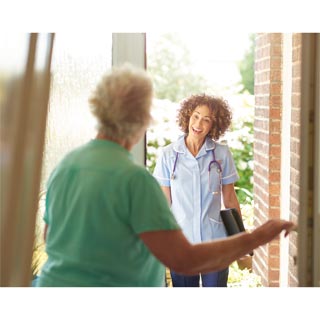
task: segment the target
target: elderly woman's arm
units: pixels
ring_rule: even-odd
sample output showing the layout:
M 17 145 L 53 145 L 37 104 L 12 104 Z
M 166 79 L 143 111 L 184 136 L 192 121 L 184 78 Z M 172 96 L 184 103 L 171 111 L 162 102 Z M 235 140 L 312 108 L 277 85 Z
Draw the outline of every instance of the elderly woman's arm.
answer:
M 180 230 L 168 231 L 157 231 L 140 233 L 140 237 L 153 254 L 165 265 L 169 268 L 181 274 L 188 275 L 218 271 L 227 267 L 234 261 L 242 257 L 258 247 L 267 243 L 274 239 L 284 230 L 286 236 L 294 227 L 294 223 L 287 221 L 274 219 L 267 222 L 250 233 L 245 232 L 219 240 L 192 245 L 188 241 Z

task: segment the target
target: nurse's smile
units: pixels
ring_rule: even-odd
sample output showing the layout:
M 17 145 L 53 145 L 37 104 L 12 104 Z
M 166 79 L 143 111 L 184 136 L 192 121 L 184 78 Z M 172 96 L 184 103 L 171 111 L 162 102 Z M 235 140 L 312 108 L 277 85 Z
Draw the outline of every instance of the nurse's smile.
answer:
M 196 134 L 200 134 L 202 131 L 203 130 L 192 128 L 193 132 Z

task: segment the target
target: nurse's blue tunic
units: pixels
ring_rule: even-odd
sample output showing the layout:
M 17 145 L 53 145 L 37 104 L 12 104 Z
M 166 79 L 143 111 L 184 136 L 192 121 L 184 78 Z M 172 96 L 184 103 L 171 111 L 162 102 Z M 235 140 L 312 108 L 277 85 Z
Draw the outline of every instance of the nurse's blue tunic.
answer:
M 160 149 L 155 169 L 153 175 L 157 179 L 161 186 L 171 187 L 171 196 L 172 202 L 171 207 L 172 211 L 188 240 L 192 243 L 198 243 L 227 236 L 225 229 L 220 216 L 221 202 L 221 184 L 230 184 L 236 182 L 239 178 L 231 153 L 228 146 L 216 142 L 209 138 L 206 138 L 205 142 L 195 158 L 186 147 L 185 140 L 185 136 L 181 136 L 177 141 Z M 209 165 L 215 155 L 216 161 L 221 165 L 222 173 L 219 172 L 219 165 L 212 163 L 209 171 Z M 173 174 L 174 178 L 170 179 Z

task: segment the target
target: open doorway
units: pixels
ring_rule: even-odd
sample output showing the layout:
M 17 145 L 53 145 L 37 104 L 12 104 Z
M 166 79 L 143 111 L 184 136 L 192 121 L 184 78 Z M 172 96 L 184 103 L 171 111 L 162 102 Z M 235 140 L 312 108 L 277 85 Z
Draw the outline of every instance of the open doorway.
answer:
M 149 171 L 153 173 L 159 148 L 167 145 L 177 140 L 182 133 L 177 126 L 176 119 L 179 102 L 193 94 L 208 94 L 222 97 L 229 102 L 233 115 L 231 129 L 222 138 L 223 142 L 228 144 L 235 159 L 237 170 L 240 174 L 240 178 L 236 185 L 237 196 L 239 200 L 246 228 L 250 229 L 253 225 L 253 142 L 254 90 L 254 34 L 245 33 L 235 34 L 213 33 L 200 34 L 180 33 L 146 33 L 146 42 L 147 68 L 153 78 L 155 89 L 155 98 L 153 112 L 154 123 L 147 132 L 147 158 L 146 165 Z M 261 286 L 260 277 L 252 273 L 250 267 L 241 270 L 235 262 L 230 269 L 228 285 L 232 287 L 238 286 L 249 287 Z

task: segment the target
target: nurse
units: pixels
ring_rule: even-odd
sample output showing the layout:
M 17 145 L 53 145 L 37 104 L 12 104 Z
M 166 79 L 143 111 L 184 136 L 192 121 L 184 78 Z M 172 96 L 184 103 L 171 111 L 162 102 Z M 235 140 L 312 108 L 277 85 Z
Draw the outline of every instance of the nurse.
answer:
M 154 176 L 158 181 L 184 234 L 190 242 L 194 244 L 220 238 L 227 237 L 226 232 L 220 216 L 221 207 L 230 208 L 236 208 L 241 215 L 239 203 L 235 193 L 234 184 L 239 178 L 231 153 L 227 145 L 217 142 L 230 126 L 232 117 L 231 111 L 227 102 L 221 98 L 204 94 L 202 95 L 193 95 L 183 101 L 178 112 L 177 123 L 184 134 L 176 141 L 160 150 L 156 166 L 154 172 Z M 172 282 L 174 287 L 198 287 L 201 281 L 203 287 L 226 287 L 228 278 L 228 268 L 217 272 L 188 276 L 171 271 Z

